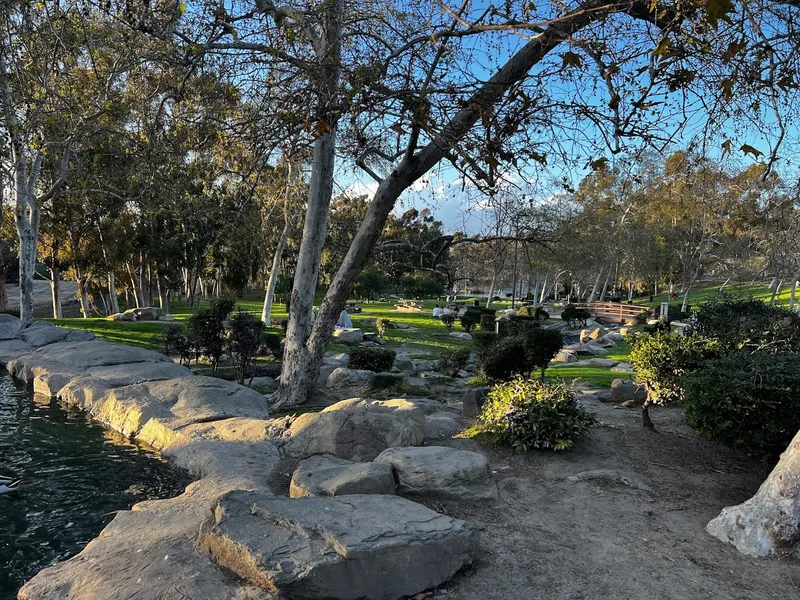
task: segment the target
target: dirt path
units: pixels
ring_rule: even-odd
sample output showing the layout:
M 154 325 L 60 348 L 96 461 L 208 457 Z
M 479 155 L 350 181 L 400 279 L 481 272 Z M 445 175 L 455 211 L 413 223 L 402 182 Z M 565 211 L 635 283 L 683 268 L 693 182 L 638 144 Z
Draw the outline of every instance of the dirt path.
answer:
M 480 555 L 473 567 L 433 594 L 430 599 L 486 600 L 689 599 L 800 599 L 800 569 L 797 562 L 751 559 L 710 537 L 703 528 L 724 506 L 743 501 L 754 493 L 766 475 L 765 464 L 699 438 L 681 422 L 680 409 L 653 410 L 658 433 L 641 428 L 638 410 L 618 408 L 589 398 L 584 403 L 601 420 L 591 436 L 571 451 L 558 453 L 532 452 L 518 456 L 504 449 L 483 449 L 489 456 L 502 499 L 496 504 L 435 503 L 431 506 L 480 527 Z M 612 473 L 596 474 L 596 479 L 570 480 L 571 475 L 608 469 L 624 477 L 625 484 Z M 475 446 L 471 440 L 452 440 L 452 445 Z

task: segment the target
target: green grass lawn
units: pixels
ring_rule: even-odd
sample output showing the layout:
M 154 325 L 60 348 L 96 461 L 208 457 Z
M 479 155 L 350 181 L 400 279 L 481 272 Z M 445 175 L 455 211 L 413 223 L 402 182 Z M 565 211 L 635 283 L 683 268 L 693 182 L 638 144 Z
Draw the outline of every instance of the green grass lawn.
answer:
M 743 283 L 731 282 L 723 286 L 719 284 L 702 285 L 691 291 L 689 302 L 693 307 L 719 296 L 721 287 L 723 292 L 734 297 L 754 298 L 769 301 L 772 294 L 767 283 L 747 282 Z M 633 303 L 644 306 L 658 306 L 662 302 L 680 303 L 683 299 L 683 295 L 679 293 L 678 298 L 670 300 L 668 292 L 664 292 L 654 297 L 651 303 L 648 296 L 635 299 Z M 776 303 L 785 307 L 789 306 L 791 290 L 790 285 L 784 284 L 776 298 Z

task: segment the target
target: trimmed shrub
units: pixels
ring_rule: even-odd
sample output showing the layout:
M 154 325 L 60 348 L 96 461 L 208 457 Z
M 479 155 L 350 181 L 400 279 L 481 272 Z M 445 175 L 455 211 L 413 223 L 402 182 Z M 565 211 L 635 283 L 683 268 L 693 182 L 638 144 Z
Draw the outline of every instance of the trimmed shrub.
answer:
M 459 373 L 466 365 L 470 356 L 470 348 L 457 348 L 459 349 L 447 350 L 441 354 L 437 364 L 438 370 L 448 376 L 452 377 L 456 377 Z
M 441 321 L 449 332 L 451 330 L 453 325 L 455 322 L 456 318 L 455 314 L 451 313 L 446 313 L 440 316 Z
M 397 354 L 393 351 L 385 348 L 361 347 L 357 347 L 349 354 L 349 368 L 354 369 L 375 371 L 376 372 L 390 372 Z
M 479 308 L 475 307 L 469 307 L 460 318 L 460 323 L 463 329 L 468 333 L 472 331 L 481 321 L 482 314 Z
M 481 314 L 480 321 L 480 330 L 487 332 L 494 332 L 496 328 L 495 314 L 484 313 Z
M 546 369 L 551 361 L 556 356 L 563 346 L 563 337 L 560 331 L 537 327 L 530 330 L 521 336 L 524 345 L 527 365 L 530 371 L 536 368 L 540 369 L 540 377 L 544 379 Z
M 561 315 L 562 320 L 566 321 L 571 328 L 586 327 L 586 321 L 591 317 L 591 313 L 587 310 L 583 309 L 578 309 L 574 304 L 568 304 L 563 309 Z
M 239 310 L 239 312 L 229 319 L 227 327 L 227 345 L 228 353 L 235 366 L 237 383 L 244 384 L 245 373 L 252 365 L 256 356 L 264 341 L 264 323 L 249 313 Z
M 517 316 L 522 317 L 531 317 L 538 321 L 542 321 L 548 319 L 550 316 L 548 312 L 541 307 L 535 307 L 531 305 L 520 307 L 517 312 Z
M 479 353 L 492 346 L 496 343 L 499 337 L 496 333 L 487 331 L 477 331 L 472 334 L 473 345 L 476 352 Z
M 720 356 L 719 347 L 715 341 L 698 335 L 682 336 L 672 333 L 661 332 L 651 335 L 642 335 L 634 337 L 630 358 L 630 362 L 636 372 L 636 381 L 645 387 L 648 393 L 648 402 L 658 404 L 681 400 L 683 395 L 682 391 L 681 380 L 685 375 L 700 368 L 706 360 Z
M 540 328 L 540 324 L 534 317 L 514 316 L 510 316 L 504 327 L 501 328 L 502 333 L 509 336 L 526 334 L 531 330 Z
M 280 359 L 282 354 L 281 349 L 281 339 L 278 334 L 270 333 L 265 333 L 263 337 L 262 350 L 261 350 L 263 354 L 271 356 L 276 359 Z
M 527 451 L 533 448 L 560 451 L 573 447 L 575 441 L 584 435 L 596 421 L 593 415 L 587 413 L 578 405 L 576 393 L 563 383 L 552 384 L 518 378 L 497 386 L 489 393 L 478 418 L 480 431 L 492 434 L 498 442 L 512 447 L 517 451 Z
M 389 319 L 383 318 L 378 318 L 376 322 L 377 335 L 381 338 L 384 338 L 388 330 L 392 328 L 392 323 Z
M 199 310 L 187 320 L 188 337 L 194 347 L 195 353 L 208 358 L 212 368 L 212 375 L 216 372 L 217 365 L 225 350 L 225 341 L 224 337 L 225 327 L 225 322 L 234 307 L 235 301 L 228 299 L 219 299 L 211 302 L 209 308 Z
M 170 323 L 161 333 L 161 335 L 156 337 L 156 341 L 161 344 L 163 344 L 163 354 L 170 355 L 174 352 L 179 352 L 179 346 L 186 343 L 185 337 L 186 337 L 183 325 L 176 323 Z
M 701 305 L 695 315 L 695 330 L 702 335 L 717 339 L 724 352 L 745 349 L 774 353 L 800 353 L 800 316 L 793 312 L 755 299 L 734 299 L 726 294 Z
M 522 375 L 530 371 L 526 358 L 525 347 L 522 341 L 516 337 L 501 337 L 493 345 L 480 349 L 476 363 L 478 374 L 487 379 L 497 381 L 506 381 L 517 375 Z
M 800 357 L 793 355 L 774 355 L 740 352 L 732 355 L 705 363 L 702 369 L 688 374 L 683 380 L 685 416 L 688 422 L 700 435 L 739 448 L 752 451 L 782 451 L 800 428 Z

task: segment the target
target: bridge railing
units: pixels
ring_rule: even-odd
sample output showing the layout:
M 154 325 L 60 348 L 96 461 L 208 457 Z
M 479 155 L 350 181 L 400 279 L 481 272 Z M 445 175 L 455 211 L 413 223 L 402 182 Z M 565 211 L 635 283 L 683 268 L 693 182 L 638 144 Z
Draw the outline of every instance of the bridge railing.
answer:
M 613 302 L 593 302 L 591 303 L 574 303 L 577 308 L 588 310 L 592 314 L 592 318 L 598 321 L 614 322 L 622 324 L 633 322 L 639 314 L 646 311 L 647 308 L 639 306 Z

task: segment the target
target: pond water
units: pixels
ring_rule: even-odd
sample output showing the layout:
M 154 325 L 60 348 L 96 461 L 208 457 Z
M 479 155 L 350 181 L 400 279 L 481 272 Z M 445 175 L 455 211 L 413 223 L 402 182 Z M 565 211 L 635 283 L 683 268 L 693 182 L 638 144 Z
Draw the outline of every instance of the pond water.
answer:
M 0 369 L 0 475 L 22 479 L 19 491 L 0 495 L 0 600 L 14 599 L 20 586 L 42 568 L 76 554 L 113 518 L 115 511 L 125 509 L 142 500 L 172 497 L 181 493 L 190 480 L 185 473 L 171 467 L 155 452 L 133 444 L 126 438 L 92 423 L 84 412 L 36 397 Z

